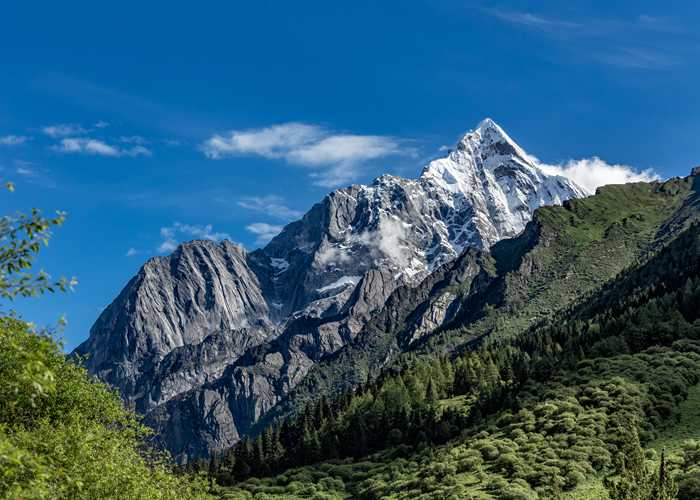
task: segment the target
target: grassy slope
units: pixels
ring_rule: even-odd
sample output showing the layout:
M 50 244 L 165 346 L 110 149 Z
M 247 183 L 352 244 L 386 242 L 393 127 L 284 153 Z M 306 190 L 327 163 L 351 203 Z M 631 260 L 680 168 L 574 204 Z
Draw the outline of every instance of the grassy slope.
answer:
M 686 401 L 682 402 L 680 406 L 681 414 L 680 422 L 668 428 L 661 432 L 658 438 L 649 443 L 648 448 L 654 449 L 658 456 L 664 448 L 668 454 L 676 454 L 681 452 L 681 445 L 683 441 L 690 439 L 700 439 L 700 385 L 696 385 L 690 390 Z
M 663 183 L 641 183 L 607 186 L 600 189 L 596 196 L 568 202 L 562 207 L 547 207 L 536 211 L 535 220 L 540 229 L 539 239 L 535 246 L 527 251 L 522 259 L 514 260 L 513 256 L 520 254 L 525 245 L 518 239 L 501 242 L 491 249 L 501 275 L 493 286 L 488 301 L 496 306 L 482 314 L 469 307 L 470 317 L 460 318 L 461 328 L 456 326 L 431 338 L 423 350 L 450 350 L 465 340 L 485 334 L 507 335 L 521 331 L 588 294 L 642 257 L 649 249 L 658 246 L 664 239 L 661 229 L 681 208 L 693 193 L 692 178 L 676 178 Z
M 481 427 L 447 444 L 412 452 L 399 448 L 378 453 L 357 461 L 351 459 L 332 461 L 292 470 L 273 478 L 247 480 L 238 487 L 221 490 L 222 498 L 246 499 L 259 498 L 291 499 L 314 498 L 320 499 L 381 498 L 404 500 L 439 498 L 466 498 L 483 499 L 508 498 L 528 500 L 539 494 L 502 471 L 500 458 L 486 458 L 492 453 L 503 458 L 516 453 L 525 467 L 539 461 L 541 470 L 552 467 L 588 470 L 573 490 L 561 492 L 565 499 L 608 499 L 602 473 L 580 463 L 593 463 L 605 453 L 605 446 L 596 449 L 597 433 L 601 432 L 623 407 L 633 408 L 630 397 L 647 391 L 644 379 L 653 380 L 684 357 L 685 369 L 700 373 L 700 356 L 667 351 L 587 361 L 573 375 L 565 374 L 555 377 L 550 384 L 531 388 L 526 417 L 511 415 L 508 411 L 488 419 Z M 659 449 L 665 447 L 667 451 L 679 449 L 680 441 L 699 435 L 700 385 L 690 389 L 688 400 L 681 404 L 682 417 L 679 424 L 666 429 L 648 447 Z M 457 398 L 441 401 L 441 407 L 455 407 L 468 402 Z M 504 487 L 500 494 L 494 491 L 494 485 L 500 482 Z M 625 383 L 616 382 L 617 388 L 611 388 L 610 382 L 624 377 Z M 649 467 L 658 466 L 658 455 Z

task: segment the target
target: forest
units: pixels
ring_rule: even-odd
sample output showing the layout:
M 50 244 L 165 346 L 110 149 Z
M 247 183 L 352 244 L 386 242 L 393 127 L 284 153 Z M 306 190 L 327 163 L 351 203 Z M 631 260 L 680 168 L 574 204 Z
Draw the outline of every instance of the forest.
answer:
M 512 338 L 487 342 L 456 357 L 408 360 L 405 367 L 332 402 L 322 398 L 295 418 L 267 428 L 254 440 L 245 440 L 225 454 L 194 465 L 194 470 L 208 470 L 230 498 L 265 498 L 265 494 L 304 498 L 313 493 L 319 498 L 437 498 L 533 498 L 580 494 L 594 482 L 612 498 L 675 498 L 698 498 L 697 444 L 690 439 L 671 457 L 642 448 L 679 420 L 681 406 L 700 379 L 700 281 L 699 270 L 700 228 L 696 224 L 645 262 L 625 271 L 599 292 L 553 318 Z M 321 467 L 292 468 L 323 461 Z

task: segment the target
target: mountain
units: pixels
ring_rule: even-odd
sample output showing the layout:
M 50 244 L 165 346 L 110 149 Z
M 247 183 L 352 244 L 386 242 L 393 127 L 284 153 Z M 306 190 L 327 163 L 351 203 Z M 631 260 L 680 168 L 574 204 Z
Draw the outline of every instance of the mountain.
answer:
M 352 342 L 317 364 L 297 387 L 275 409 L 263 423 L 274 417 L 297 414 L 321 395 L 339 396 L 349 389 L 370 382 L 383 373 L 416 356 L 453 355 L 469 345 L 511 337 L 566 309 L 598 289 L 625 269 L 659 249 L 700 217 L 700 170 L 694 169 L 690 176 L 659 182 L 603 186 L 594 196 L 569 200 L 561 206 L 544 207 L 537 210 L 524 231 L 516 237 L 499 241 L 487 250 L 469 250 L 415 287 L 399 288 Z M 420 325 L 437 316 L 439 321 L 428 321 L 429 328 L 421 330 Z
M 455 318 L 460 310 L 453 289 L 484 281 L 488 273 L 480 253 L 501 240 L 519 235 L 539 206 L 552 205 L 589 194 L 565 177 L 548 175 L 493 121 L 488 119 L 464 136 L 446 157 L 430 162 L 416 180 L 384 175 L 369 185 L 355 185 L 332 192 L 299 220 L 290 224 L 264 248 L 250 253 L 229 242 L 195 241 L 181 245 L 171 256 L 151 258 L 93 324 L 89 338 L 73 354 L 84 356 L 89 372 L 117 387 L 126 402 L 144 415 L 179 461 L 232 446 L 304 379 L 311 368 L 353 343 L 375 317 L 391 320 L 395 308 L 406 308 L 403 297 L 429 304 L 422 313 L 413 313 L 408 345 Z M 430 300 L 437 291 L 444 291 L 437 300 Z M 377 370 L 389 357 L 371 368 Z

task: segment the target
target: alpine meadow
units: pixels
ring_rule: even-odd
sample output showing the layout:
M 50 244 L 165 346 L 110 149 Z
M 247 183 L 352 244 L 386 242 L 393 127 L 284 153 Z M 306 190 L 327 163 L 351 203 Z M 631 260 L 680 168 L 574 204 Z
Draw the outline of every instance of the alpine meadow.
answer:
M 600 5 L 500 1 L 316 2 L 95 3 L 79 1 L 60 4 L 29 2 L 8 6 L 0 20 L 0 51 L 3 55 L 0 107 L 0 499 L 464 500 L 700 500 L 700 99 L 697 91 L 700 3 L 614 0 Z

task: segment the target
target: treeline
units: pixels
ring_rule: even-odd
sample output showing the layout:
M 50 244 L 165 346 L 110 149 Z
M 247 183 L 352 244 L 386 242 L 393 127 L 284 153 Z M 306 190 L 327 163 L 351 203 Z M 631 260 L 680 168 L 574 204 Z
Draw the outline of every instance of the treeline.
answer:
M 548 322 L 512 338 L 488 342 L 453 359 L 444 358 L 415 361 L 400 373 L 385 374 L 383 378 L 331 402 L 322 398 L 297 417 L 266 428 L 257 438 L 243 440 L 226 453 L 192 465 L 194 469 L 207 469 L 223 486 L 249 477 L 276 474 L 290 467 L 343 457 L 361 457 L 378 450 L 401 444 L 420 449 L 428 444 L 443 443 L 459 434 L 464 429 L 478 425 L 484 417 L 505 410 L 516 412 L 523 406 L 523 386 L 548 380 L 575 367 L 582 360 L 608 357 L 628 353 L 639 353 L 652 346 L 670 346 L 685 339 L 700 340 L 700 268 L 700 229 L 694 225 L 646 263 L 624 273 L 598 294 Z M 676 414 L 678 400 L 657 394 L 645 422 L 640 424 L 642 440 L 649 439 L 662 422 Z M 461 398 L 459 405 L 450 406 L 448 398 Z M 696 350 L 692 343 L 681 350 Z

